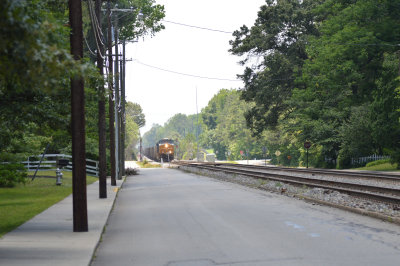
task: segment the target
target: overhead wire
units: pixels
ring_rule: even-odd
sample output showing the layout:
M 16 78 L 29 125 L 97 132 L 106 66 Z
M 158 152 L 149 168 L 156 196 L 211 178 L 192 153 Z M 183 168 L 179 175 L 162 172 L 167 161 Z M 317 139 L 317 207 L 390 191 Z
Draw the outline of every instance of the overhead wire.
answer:
M 180 75 L 193 77 L 198 78 L 211 80 L 228 81 L 236 82 L 240 82 L 242 81 L 235 79 L 237 80 L 224 78 L 211 77 L 196 75 L 184 73 L 176 71 L 166 69 L 151 65 L 144 63 L 136 59 L 132 60 L 132 61 L 150 68 L 152 68 L 163 71 Z
M 84 39 L 87 47 L 89 51 L 93 56 L 97 56 L 97 54 L 92 51 L 90 47 L 84 34 L 83 35 Z
M 104 44 L 101 39 L 101 34 L 102 36 L 101 30 L 101 28 L 99 32 L 97 16 L 94 13 L 94 8 L 92 5 L 91 1 L 87 1 L 88 5 L 89 15 L 92 27 L 94 33 L 95 41 L 98 53 L 99 53 L 100 57 L 104 59 L 105 57 L 102 53 L 102 51 L 101 46 L 103 49 L 104 45 Z M 90 50 L 88 43 L 85 38 L 86 43 L 89 49 Z M 100 45 L 99 43 L 100 41 Z
M 91 15 L 91 19 L 93 20 L 95 24 L 94 29 L 95 29 L 97 34 L 101 37 L 104 38 L 104 36 L 102 32 L 101 27 L 99 24 L 99 22 L 96 15 L 94 4 L 90 1 L 90 3 L 88 0 L 90 15 Z M 104 45 L 101 38 L 98 39 L 101 41 L 102 45 Z
M 204 30 L 212 31 L 217 32 L 229 34 L 233 34 L 233 32 L 224 31 L 222 30 L 209 28 L 203 27 L 192 25 L 176 22 L 171 21 L 167 20 L 162 20 L 165 22 L 177 25 L 188 27 Z

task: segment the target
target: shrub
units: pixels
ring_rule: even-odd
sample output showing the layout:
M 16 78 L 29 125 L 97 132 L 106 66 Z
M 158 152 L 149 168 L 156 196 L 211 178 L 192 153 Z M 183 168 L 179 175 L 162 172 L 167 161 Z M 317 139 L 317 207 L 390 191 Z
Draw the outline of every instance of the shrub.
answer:
M 13 162 L 11 163 L 4 163 L 0 164 L 0 187 L 13 187 L 18 183 L 25 183 L 27 175 L 27 174 L 26 170 L 22 164 Z
M 125 174 L 128 176 L 133 175 L 138 175 L 138 170 L 135 168 L 126 168 L 125 170 Z
M 389 160 L 391 159 L 381 159 L 383 160 L 378 160 L 370 162 L 366 164 L 366 167 L 369 167 L 378 165 L 392 162 Z

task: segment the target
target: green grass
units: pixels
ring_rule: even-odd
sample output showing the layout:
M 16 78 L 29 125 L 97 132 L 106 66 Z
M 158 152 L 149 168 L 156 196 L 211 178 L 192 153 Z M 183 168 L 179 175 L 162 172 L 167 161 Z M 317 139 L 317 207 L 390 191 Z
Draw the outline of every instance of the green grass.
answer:
M 30 219 L 66 197 L 72 193 L 72 173 L 64 171 L 63 172 L 62 186 L 56 186 L 56 178 L 44 178 L 38 177 L 33 181 L 28 177 L 26 184 L 19 184 L 12 188 L 0 188 L 0 237 L 19 226 Z M 55 176 L 55 171 L 47 171 L 43 172 L 39 172 L 38 175 L 44 175 Z M 87 184 L 90 184 L 98 180 L 97 177 L 87 176 Z
M 386 163 L 382 163 L 382 164 L 375 165 L 358 168 L 354 169 L 356 170 L 360 170 L 377 171 L 400 171 L 397 168 L 397 164 Z
M 151 163 L 145 160 L 146 161 L 141 162 L 137 162 L 137 165 L 141 168 L 160 168 L 161 166 L 160 164 L 156 163 Z

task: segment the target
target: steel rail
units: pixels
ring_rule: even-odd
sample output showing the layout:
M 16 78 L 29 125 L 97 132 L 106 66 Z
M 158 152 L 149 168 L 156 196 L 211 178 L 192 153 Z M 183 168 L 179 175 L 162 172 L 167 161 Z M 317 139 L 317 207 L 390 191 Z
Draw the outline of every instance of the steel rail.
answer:
M 333 175 L 343 177 L 354 177 L 368 179 L 383 179 L 396 181 L 400 181 L 400 175 L 377 172 L 357 172 L 342 170 L 319 169 L 315 168 L 310 168 L 306 169 L 298 168 L 280 167 L 272 166 L 262 166 L 256 165 L 236 164 L 226 163 L 218 164 L 215 165 L 228 165 L 234 167 L 248 168 L 257 169 L 263 169 L 269 171 L 284 171 L 297 172 L 304 173 L 326 175 Z
M 230 174 L 234 174 L 263 179 L 284 182 L 299 186 L 305 185 L 311 187 L 316 187 L 326 189 L 334 190 L 345 193 L 366 198 L 388 203 L 396 204 L 400 204 L 400 189 L 380 187 L 376 186 L 357 184 L 345 182 L 333 181 L 302 177 L 268 173 L 249 170 L 237 169 L 237 166 L 235 169 L 219 166 L 221 165 L 200 164 L 182 164 L 180 165 L 193 166 L 202 169 L 213 171 L 221 171 Z M 378 194 L 380 193 L 388 193 L 386 194 Z

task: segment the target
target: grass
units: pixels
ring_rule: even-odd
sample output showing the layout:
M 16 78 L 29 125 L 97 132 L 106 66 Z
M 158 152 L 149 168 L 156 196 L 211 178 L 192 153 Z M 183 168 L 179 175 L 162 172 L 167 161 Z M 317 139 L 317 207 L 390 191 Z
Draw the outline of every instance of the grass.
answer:
M 238 162 L 234 161 L 230 161 L 226 160 L 228 161 L 221 161 L 218 163 L 225 163 L 234 164 L 238 164 Z
M 354 169 L 356 170 L 360 170 L 377 171 L 400 171 L 397 168 L 397 164 L 386 163 L 382 163 L 382 164 L 375 165 L 358 168 Z
M 160 164 L 156 163 L 151 163 L 146 160 L 145 160 L 141 162 L 138 161 L 137 164 L 140 168 L 160 168 L 161 166 Z
M 19 226 L 30 219 L 66 197 L 72 193 L 72 173 L 64 171 L 63 172 L 62 186 L 56 186 L 56 178 L 44 178 L 38 177 L 33 181 L 28 177 L 26 184 L 19 184 L 12 188 L 0 188 L 0 237 Z M 90 184 L 98 180 L 97 177 L 87 176 L 87 184 Z M 41 175 L 55 176 L 55 171 L 38 172 Z

